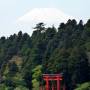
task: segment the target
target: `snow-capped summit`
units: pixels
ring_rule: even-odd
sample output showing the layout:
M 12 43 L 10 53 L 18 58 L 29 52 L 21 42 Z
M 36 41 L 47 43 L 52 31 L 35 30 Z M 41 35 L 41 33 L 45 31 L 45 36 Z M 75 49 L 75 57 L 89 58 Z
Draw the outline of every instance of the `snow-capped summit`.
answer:
M 73 17 L 68 15 L 64 13 L 60 10 L 55 8 L 35 8 L 33 9 L 24 15 L 19 18 L 18 21 L 26 23 L 30 22 L 28 23 L 33 22 L 43 22 L 48 23 L 49 22 L 54 24 L 54 23 L 58 21 L 59 22 L 64 22 L 68 20 L 69 19 L 73 19 Z
M 49 26 L 54 24 L 56 26 L 60 24 L 61 22 L 65 22 L 69 19 L 75 19 L 73 17 L 69 15 L 64 13 L 60 10 L 56 8 L 35 8 L 31 10 L 24 15 L 18 18 L 18 20 L 17 20 L 19 25 L 21 28 L 19 29 L 25 29 L 25 30 L 29 29 L 30 30 L 29 28 L 32 27 L 36 26 L 34 25 L 40 22 L 42 22 Z M 30 35 L 31 34 L 33 30 L 30 31 Z

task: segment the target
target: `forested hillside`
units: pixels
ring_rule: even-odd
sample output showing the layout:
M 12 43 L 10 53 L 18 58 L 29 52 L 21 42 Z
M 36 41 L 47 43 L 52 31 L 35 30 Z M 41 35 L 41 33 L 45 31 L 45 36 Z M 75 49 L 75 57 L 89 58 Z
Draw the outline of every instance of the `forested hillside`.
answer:
M 76 20 L 68 20 L 67 23 L 61 23 L 56 29 L 54 26 L 46 28 L 44 24 L 45 23 L 41 23 L 37 24 L 33 33 L 32 36 L 28 36 L 30 35 L 26 33 L 22 33 L 22 31 L 18 32 L 18 34 L 14 34 L 6 38 L 4 36 L 0 38 L 0 90 L 39 90 L 39 85 L 41 81 L 41 77 L 42 73 L 47 73 L 51 74 L 62 73 L 64 78 L 64 82 L 66 86 L 66 90 L 90 90 L 90 20 L 88 20 L 86 24 L 83 24 L 83 22 L 81 19 L 79 23 L 76 22 Z M 77 89 L 80 87 L 78 86 L 84 83 L 88 83 L 87 86 L 88 89 Z

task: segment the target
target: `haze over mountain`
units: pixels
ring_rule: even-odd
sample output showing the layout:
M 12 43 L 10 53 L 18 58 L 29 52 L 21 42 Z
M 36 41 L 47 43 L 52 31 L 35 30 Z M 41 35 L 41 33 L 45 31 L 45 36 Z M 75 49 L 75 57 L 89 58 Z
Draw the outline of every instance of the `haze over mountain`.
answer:
M 48 8 L 46 9 L 51 8 L 53 9 L 54 7 L 56 11 L 57 8 L 59 12 L 60 11 L 63 11 L 66 17 L 66 14 L 68 14 L 68 16 L 72 16 L 80 20 L 82 19 L 84 22 L 85 24 L 90 17 L 90 12 L 88 10 L 90 7 L 90 0 L 82 0 L 84 1 L 80 0 L 0 0 L 0 37 L 3 36 L 7 36 L 5 37 L 9 36 L 14 33 L 18 33 L 21 29 L 24 32 L 26 32 L 30 34 L 32 28 L 33 27 L 36 25 L 31 26 L 32 25 L 31 24 L 25 25 L 24 21 L 22 21 L 23 23 L 21 24 L 21 21 L 17 23 L 18 19 L 22 17 L 28 13 L 34 10 L 35 10 L 35 8 L 39 9 L 40 12 L 40 8 Z M 51 14 L 51 10 L 49 9 L 50 12 Z M 56 12 L 53 14 L 52 14 L 53 16 Z M 35 14 L 37 15 L 36 12 Z M 44 10 L 43 12 L 45 12 Z M 29 18 L 28 20 L 30 20 Z M 24 22 L 24 26 L 23 24 Z M 30 26 L 32 27 L 30 28 Z M 54 13 L 54 10 L 53 11 Z
M 24 15 L 18 18 L 17 22 L 19 25 L 19 27 L 22 31 L 22 29 L 25 30 L 29 30 L 31 35 L 33 31 L 32 27 L 34 27 L 37 23 L 42 22 L 43 22 L 47 25 L 45 26 L 50 26 L 54 24 L 56 27 L 62 22 L 65 22 L 69 19 L 76 19 L 78 21 L 76 18 L 67 14 L 66 14 L 60 10 L 56 8 L 35 8 L 31 10 Z

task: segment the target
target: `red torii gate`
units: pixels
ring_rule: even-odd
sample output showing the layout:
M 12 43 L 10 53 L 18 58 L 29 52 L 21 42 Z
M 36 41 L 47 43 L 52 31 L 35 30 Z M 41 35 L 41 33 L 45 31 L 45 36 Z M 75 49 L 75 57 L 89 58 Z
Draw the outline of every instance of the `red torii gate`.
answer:
M 44 79 L 46 83 L 45 88 L 45 90 L 50 90 L 50 86 L 52 89 L 53 90 L 55 89 L 53 85 L 52 88 L 49 83 L 49 81 L 56 81 L 57 83 L 56 88 L 57 86 L 57 90 L 61 90 L 61 86 L 60 88 L 61 84 L 61 80 L 62 82 L 63 78 L 61 74 L 43 74 L 43 81 Z M 43 87 L 41 86 L 40 90 L 43 90 Z M 65 90 L 65 88 L 62 89 Z

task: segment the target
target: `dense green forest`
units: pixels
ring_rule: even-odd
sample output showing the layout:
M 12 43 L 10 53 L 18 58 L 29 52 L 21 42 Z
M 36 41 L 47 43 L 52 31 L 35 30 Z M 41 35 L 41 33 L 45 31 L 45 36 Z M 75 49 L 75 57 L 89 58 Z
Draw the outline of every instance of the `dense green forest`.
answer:
M 26 33 L 22 33 L 22 31 L 18 32 L 18 34 L 13 34 L 6 38 L 4 36 L 0 38 L 0 90 L 39 90 L 39 86 L 42 81 L 41 82 L 42 73 L 56 74 L 62 73 L 64 78 L 64 82 L 66 86 L 66 90 L 90 90 L 90 20 L 87 21 L 84 25 L 82 19 L 78 24 L 74 19 L 72 20 L 68 20 L 67 23 L 61 23 L 56 29 L 54 26 L 48 27 L 46 28 L 44 23 L 38 23 L 35 27 L 32 36 L 30 36 Z

